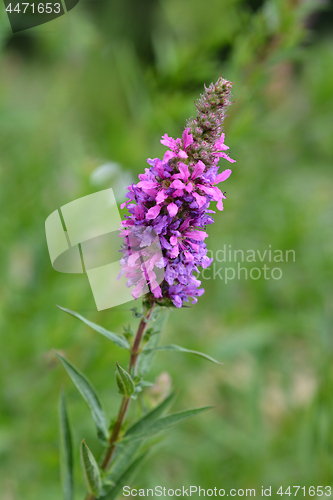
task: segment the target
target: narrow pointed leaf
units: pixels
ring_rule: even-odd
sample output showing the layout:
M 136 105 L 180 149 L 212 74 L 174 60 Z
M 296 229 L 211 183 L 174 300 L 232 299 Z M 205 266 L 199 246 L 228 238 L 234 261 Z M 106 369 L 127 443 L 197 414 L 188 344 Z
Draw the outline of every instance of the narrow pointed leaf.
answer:
M 180 346 L 172 344 L 173 345 L 168 345 L 151 348 L 148 347 L 143 349 L 142 353 L 144 354 L 148 354 L 152 352 L 153 351 L 169 351 L 182 352 L 195 355 L 199 357 L 201 357 L 207 360 L 216 364 L 224 364 L 205 354 L 194 350 L 190 350 Z
M 132 462 L 118 480 L 116 484 L 107 495 L 102 497 L 105 500 L 113 500 L 117 498 L 119 493 L 122 491 L 123 486 L 128 485 L 139 467 L 146 456 L 146 453 Z
M 108 434 L 105 416 L 100 400 L 95 390 L 86 376 L 67 360 L 58 353 L 55 353 L 63 365 L 75 385 L 89 406 L 91 412 L 97 429 L 99 439 L 101 440 L 103 444 L 107 444 Z
M 129 435 L 125 434 L 123 441 L 138 439 L 147 438 L 165 430 L 181 423 L 195 416 L 212 408 L 212 405 L 207 407 L 199 408 L 176 413 L 169 415 L 151 423 L 149 427 L 130 433 Z
M 112 332 L 95 323 L 90 321 L 79 314 L 75 312 L 68 309 L 62 307 L 58 305 L 57 307 L 67 313 L 77 318 L 83 322 L 97 332 L 101 334 L 106 337 L 119 347 L 130 350 L 130 345 L 128 341 L 122 336 L 118 334 Z
M 101 474 L 97 463 L 93 455 L 83 439 L 81 446 L 81 462 L 83 471 L 87 486 L 89 492 L 96 497 L 99 497 L 102 487 L 102 483 Z
M 73 468 L 74 463 L 73 458 L 73 450 L 71 430 L 69 422 L 65 394 L 62 390 L 60 395 L 59 406 L 60 433 L 61 435 L 62 463 L 62 467 L 63 499 L 66 500 L 74 500 L 74 491 Z
M 156 407 L 144 415 L 141 419 L 136 422 L 127 430 L 126 435 L 127 436 L 134 434 L 140 434 L 146 431 L 146 429 L 149 429 L 152 423 L 157 420 L 171 407 L 175 400 L 177 396 L 177 392 L 175 391 L 172 393 Z
M 129 464 L 133 459 L 138 452 L 142 444 L 142 440 L 138 440 L 130 441 L 126 443 L 122 446 L 117 446 L 116 452 L 111 470 L 106 478 L 116 484 L 122 475 L 127 469 Z
M 116 483 L 127 467 L 130 461 L 138 451 L 142 444 L 142 439 L 136 439 L 132 441 L 125 442 L 117 447 L 112 467 L 107 478 Z M 147 413 L 130 428 L 128 429 L 127 434 L 129 436 L 133 433 L 137 433 L 142 432 L 149 427 L 152 423 L 165 413 L 174 402 L 177 396 L 176 390 L 157 406 Z
M 125 397 L 129 397 L 133 394 L 135 390 L 135 386 L 133 381 L 130 375 L 117 363 L 116 364 L 117 369 L 116 374 L 116 379 L 119 389 L 120 394 L 124 395 Z

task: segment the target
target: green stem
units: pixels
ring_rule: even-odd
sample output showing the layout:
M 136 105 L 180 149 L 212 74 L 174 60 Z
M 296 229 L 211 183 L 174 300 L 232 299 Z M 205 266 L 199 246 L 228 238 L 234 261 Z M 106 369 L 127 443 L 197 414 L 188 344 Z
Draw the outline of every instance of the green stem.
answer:
M 115 425 L 111 436 L 109 442 L 109 446 L 107 449 L 101 468 L 104 470 L 108 469 L 109 466 L 113 457 L 114 452 L 116 448 L 116 442 L 123 423 L 125 419 L 128 409 L 130 402 L 130 398 L 124 396 L 120 407 Z
M 109 439 L 109 445 L 106 451 L 101 467 L 104 471 L 109 468 L 115 452 L 118 438 L 130 404 L 131 398 L 126 397 L 124 396 L 122 400 L 115 424 L 111 435 Z M 135 336 L 131 352 L 128 371 L 133 377 L 135 376 L 136 368 L 140 351 L 140 345 L 155 305 L 153 302 L 146 316 L 142 318 Z M 84 500 L 95 500 L 96 498 L 93 494 L 88 494 Z

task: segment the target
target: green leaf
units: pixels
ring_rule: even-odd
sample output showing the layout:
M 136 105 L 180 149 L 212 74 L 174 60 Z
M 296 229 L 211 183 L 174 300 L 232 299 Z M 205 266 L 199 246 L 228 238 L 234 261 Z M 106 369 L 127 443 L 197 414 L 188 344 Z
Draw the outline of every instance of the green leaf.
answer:
M 104 445 L 107 445 L 108 434 L 105 416 L 100 400 L 89 380 L 72 364 L 58 353 L 55 353 L 65 368 L 71 379 L 87 403 L 91 411 L 97 430 L 98 436 Z
M 147 413 L 129 428 L 126 433 L 126 437 L 135 434 L 141 434 L 150 428 L 151 424 L 158 419 L 162 415 L 171 407 L 175 400 L 179 392 L 175 391 L 172 393 L 156 407 Z
M 139 311 L 137 307 L 134 307 L 129 310 L 131 311 L 134 318 L 141 319 L 143 316 L 142 312 Z
M 112 481 L 116 483 L 127 468 L 128 464 L 138 451 L 142 444 L 142 440 L 137 439 L 132 441 L 121 443 L 117 448 L 108 478 Z M 155 408 L 148 412 L 139 420 L 127 431 L 127 435 L 129 435 L 133 432 L 137 432 L 142 431 L 150 426 L 152 422 L 156 420 L 167 411 L 169 407 L 173 404 L 177 396 L 177 392 L 176 391 L 171 394 Z
M 212 406 L 208 406 L 206 407 L 179 412 L 172 414 L 152 422 L 150 426 L 143 429 L 139 429 L 130 433 L 126 433 L 122 441 L 133 440 L 147 438 L 183 422 L 195 416 L 212 408 Z
M 122 490 L 123 486 L 125 486 L 129 484 L 133 476 L 141 464 L 145 457 L 146 457 L 147 453 L 145 453 L 132 462 L 118 480 L 116 484 L 107 495 L 102 497 L 105 500 L 114 500 Z
M 124 446 L 118 446 L 114 458 L 113 464 L 107 478 L 109 481 L 110 479 L 115 485 L 127 468 L 129 463 L 133 460 L 133 458 L 138 451 L 142 444 L 142 440 L 138 440 L 130 441 L 124 444 Z
M 138 359 L 137 372 L 144 378 L 150 370 L 154 360 L 156 353 L 154 349 L 158 344 L 163 331 L 168 319 L 170 312 L 169 310 L 164 308 L 160 308 L 158 317 L 154 323 L 154 331 L 157 331 L 157 333 L 151 336 L 145 348 L 142 352 L 145 352 L 145 357 L 140 355 Z M 148 348 L 150 350 L 148 353 Z
M 62 310 L 71 315 L 77 318 L 83 322 L 94 330 L 106 337 L 119 347 L 130 350 L 130 345 L 128 341 L 122 336 L 118 334 L 109 331 L 104 328 L 103 327 L 92 322 L 75 312 L 68 309 L 62 307 L 58 305 L 57 307 Z
M 96 497 L 99 497 L 102 487 L 102 483 L 101 474 L 97 463 L 93 455 L 83 439 L 81 446 L 81 462 L 84 475 L 89 492 Z
M 116 379 L 119 389 L 120 394 L 121 394 L 128 398 L 135 392 L 135 386 L 133 381 L 130 375 L 117 363 L 116 364 L 117 369 L 116 374 Z
M 60 431 L 61 437 L 62 459 L 63 499 L 66 500 L 73 500 L 74 496 L 74 490 L 73 469 L 74 467 L 72 437 L 68 416 L 66 400 L 64 391 L 61 391 L 59 402 L 59 409 Z
M 158 351 L 171 351 L 182 352 L 192 354 L 203 358 L 207 360 L 216 364 L 224 364 L 205 354 L 197 351 L 187 349 L 183 347 L 177 345 L 171 344 L 173 345 L 168 345 L 150 348 L 151 347 L 147 347 L 142 350 L 142 354 L 150 354 L 151 352 Z

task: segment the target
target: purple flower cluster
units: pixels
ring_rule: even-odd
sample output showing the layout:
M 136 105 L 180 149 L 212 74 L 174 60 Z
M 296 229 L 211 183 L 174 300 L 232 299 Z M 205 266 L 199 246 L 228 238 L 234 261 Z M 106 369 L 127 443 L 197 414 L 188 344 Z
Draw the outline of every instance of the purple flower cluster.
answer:
M 153 296 L 155 301 L 163 305 L 173 305 L 179 308 L 192 297 L 192 305 L 204 292 L 200 282 L 194 275 L 201 268 L 207 268 L 213 260 L 207 257 L 207 249 L 204 240 L 208 235 L 204 230 L 207 225 L 214 222 L 211 216 L 215 212 L 209 208 L 211 201 L 217 201 L 217 210 L 223 210 L 223 200 L 225 196 L 216 185 L 227 179 L 231 173 L 230 168 L 218 173 L 218 162 L 221 157 L 232 163 L 234 162 L 226 152 L 229 148 L 224 144 L 225 134 L 221 131 L 226 107 L 230 104 L 229 97 L 232 84 L 221 77 L 216 83 L 207 88 L 196 104 L 198 117 L 189 121 L 181 138 L 174 139 L 165 134 L 160 142 L 168 148 L 162 159 L 148 159 L 149 168 L 145 168 L 145 173 L 139 175 L 139 182 L 128 187 L 127 200 L 120 208 L 127 206 L 129 214 L 125 216 L 120 234 L 125 241 L 121 263 L 129 286 L 134 286 L 132 294 L 135 299 L 147 291 Z M 162 254 L 150 254 L 140 266 L 139 252 L 152 242 L 157 236 L 162 249 Z M 136 251 L 126 242 L 133 234 L 136 239 Z M 157 269 L 165 269 L 164 279 L 160 282 L 157 278 Z

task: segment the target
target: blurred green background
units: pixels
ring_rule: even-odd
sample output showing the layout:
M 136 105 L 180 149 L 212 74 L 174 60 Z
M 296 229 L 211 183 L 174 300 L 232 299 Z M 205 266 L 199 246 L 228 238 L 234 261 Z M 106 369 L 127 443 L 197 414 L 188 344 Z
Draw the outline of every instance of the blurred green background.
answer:
M 48 24 L 13 35 L 3 6 L 0 10 L 1 73 L 0 94 L 1 204 L 1 287 L 0 500 L 60 500 L 57 405 L 60 386 L 65 386 L 75 429 L 77 498 L 83 498 L 84 490 L 78 458 L 79 443 L 84 437 L 92 450 L 100 454 L 90 413 L 51 350 L 58 349 L 90 377 L 102 396 L 109 415 L 116 413 L 119 403 L 114 380 L 115 361 L 126 364 L 126 355 L 105 339 L 56 308 L 56 304 L 72 309 L 119 333 L 125 323 L 135 324 L 127 305 L 97 313 L 86 276 L 60 274 L 52 269 L 45 240 L 44 221 L 51 212 L 76 198 L 112 186 L 120 204 L 125 196 L 123 188 L 146 167 L 146 157 L 162 156 L 165 148 L 158 143 L 162 133 L 179 137 L 187 118 L 195 114 L 194 101 L 206 85 L 222 76 L 234 82 L 233 99 L 225 125 L 226 141 L 236 162 L 224 189 L 228 190 L 224 213 L 216 213 L 214 226 L 209 227 L 208 247 L 214 251 L 229 245 L 234 249 L 295 249 L 297 261 L 278 264 L 284 274 L 280 280 L 205 280 L 206 292 L 194 308 L 172 311 L 163 341 L 210 353 L 225 363 L 220 367 L 180 353 L 159 353 L 150 380 L 165 371 L 180 390 L 176 409 L 215 404 L 216 409 L 170 432 L 147 461 L 134 482 L 139 487 L 195 485 L 236 489 L 289 486 L 333 485 L 333 258 L 332 220 L 333 216 L 333 37 L 332 6 L 326 2 L 298 0 L 166 0 L 82 1 L 70 13 Z M 247 263 L 248 268 L 263 266 L 259 263 Z

